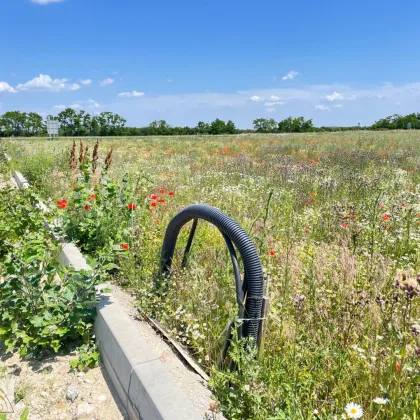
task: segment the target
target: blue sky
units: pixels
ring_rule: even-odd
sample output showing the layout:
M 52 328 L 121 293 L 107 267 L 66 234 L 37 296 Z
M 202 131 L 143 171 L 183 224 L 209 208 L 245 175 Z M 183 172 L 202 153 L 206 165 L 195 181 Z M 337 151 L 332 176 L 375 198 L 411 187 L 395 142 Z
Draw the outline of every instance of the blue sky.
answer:
M 67 106 L 94 112 L 109 111 L 118 112 L 127 119 L 129 125 L 145 125 L 156 119 L 165 119 L 172 125 L 195 125 L 199 120 L 210 121 L 217 117 L 233 120 L 241 128 L 251 127 L 253 118 L 264 117 L 280 120 L 290 115 L 313 118 L 316 125 L 344 125 L 369 124 L 379 118 L 396 113 L 420 112 L 420 23 L 420 3 L 414 0 L 399 2 L 386 0 L 318 1 L 301 0 L 296 2 L 231 0 L 204 2 L 185 0 L 172 1 L 106 0 L 3 0 L 1 5 L 2 17 L 0 32 L 2 43 L 0 63 L 0 113 L 9 110 L 35 111 L 44 115 L 55 114 Z

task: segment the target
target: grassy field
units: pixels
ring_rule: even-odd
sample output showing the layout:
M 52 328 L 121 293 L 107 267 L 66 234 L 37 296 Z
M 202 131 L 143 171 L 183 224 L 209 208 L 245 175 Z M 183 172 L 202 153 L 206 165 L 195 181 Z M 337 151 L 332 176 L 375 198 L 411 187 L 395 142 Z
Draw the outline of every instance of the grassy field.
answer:
M 161 320 L 212 374 L 212 388 L 228 419 L 310 419 L 359 418 L 362 409 L 364 419 L 420 419 L 420 313 L 418 291 L 397 285 L 401 270 L 408 270 L 410 278 L 420 271 L 420 131 L 401 132 L 368 132 L 303 135 L 260 135 L 100 139 L 98 168 L 103 167 L 106 152 L 113 147 L 112 163 L 107 171 L 90 173 L 92 153 L 96 139 L 82 139 L 89 149 L 80 169 L 70 169 L 69 158 L 73 140 L 17 139 L 2 141 L 14 164 L 58 212 L 68 235 L 79 244 L 104 273 L 111 273 L 113 280 L 136 291 L 140 310 Z M 199 224 L 188 268 L 182 271 L 178 260 L 165 293 L 156 293 L 159 253 L 167 223 L 178 210 L 191 203 L 206 203 L 217 207 L 237 220 L 257 245 L 266 279 L 270 279 L 270 308 L 263 354 L 256 360 L 233 347 L 232 355 L 238 362 L 239 369 L 233 372 L 216 370 L 213 366 L 222 341 L 220 337 L 228 321 L 235 319 L 237 311 L 231 265 L 222 237 L 208 224 Z M 177 255 L 181 257 L 189 230 L 184 228 Z M 59 207 L 55 201 L 68 200 Z M 79 155 L 79 144 L 77 139 L 76 160 Z M 350 403 L 358 405 L 352 413 Z

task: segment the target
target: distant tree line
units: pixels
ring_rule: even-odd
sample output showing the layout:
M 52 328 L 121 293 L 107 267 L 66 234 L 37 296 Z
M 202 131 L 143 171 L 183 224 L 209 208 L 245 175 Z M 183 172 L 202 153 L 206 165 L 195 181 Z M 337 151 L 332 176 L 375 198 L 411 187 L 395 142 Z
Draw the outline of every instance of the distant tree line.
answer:
M 404 116 L 396 114 L 377 121 L 370 127 L 375 130 L 380 129 L 390 130 L 395 129 L 407 129 L 410 124 L 412 129 L 420 129 L 420 113 L 414 113 Z
M 199 121 L 196 127 L 183 126 L 185 127 L 171 126 L 164 120 L 154 121 L 145 127 L 127 127 L 125 119 L 116 113 L 108 112 L 103 112 L 97 115 L 92 115 L 83 110 L 77 111 L 68 107 L 56 116 L 49 116 L 44 120 L 40 114 L 32 112 L 9 111 L 0 116 L 0 136 L 4 137 L 17 136 L 47 136 L 46 120 L 49 118 L 60 121 L 60 136 L 133 136 L 174 135 L 208 135 L 231 134 L 248 132 L 269 133 L 296 133 L 342 131 L 364 129 L 378 130 L 407 129 L 410 123 L 412 129 L 420 129 L 420 114 L 410 114 L 406 116 L 395 115 L 382 119 L 367 127 L 354 126 L 348 127 L 315 127 L 312 120 L 301 117 L 289 117 L 279 122 L 272 119 L 258 118 L 253 121 L 254 130 L 239 130 L 231 120 L 226 122 L 218 118 L 210 123 Z
M 126 120 L 117 114 L 109 112 L 103 112 L 98 115 L 91 115 L 85 111 L 81 110 L 78 112 L 71 108 L 67 108 L 61 112 L 56 116 L 48 116 L 45 120 L 38 114 L 33 112 L 29 113 L 17 111 L 9 111 L 0 116 L 0 136 L 42 136 L 47 134 L 46 120 L 49 118 L 60 121 L 60 136 L 96 136 L 119 135 L 125 126 Z
M 13 136 L 42 136 L 47 135 L 47 130 L 46 123 L 47 119 L 53 119 L 60 122 L 60 136 L 138 136 L 161 135 L 186 135 L 209 134 L 213 135 L 222 134 L 233 134 L 245 131 L 237 129 L 234 123 L 230 120 L 226 122 L 218 118 L 210 123 L 200 121 L 196 127 L 173 127 L 163 120 L 154 121 L 145 127 L 126 127 L 126 120 L 118 114 L 110 112 L 103 112 L 98 115 L 92 115 L 83 110 L 77 111 L 71 108 L 67 108 L 59 113 L 57 116 L 47 116 L 44 121 L 41 115 L 33 112 L 29 113 L 17 111 L 9 111 L 0 116 L 0 136 L 8 137 Z

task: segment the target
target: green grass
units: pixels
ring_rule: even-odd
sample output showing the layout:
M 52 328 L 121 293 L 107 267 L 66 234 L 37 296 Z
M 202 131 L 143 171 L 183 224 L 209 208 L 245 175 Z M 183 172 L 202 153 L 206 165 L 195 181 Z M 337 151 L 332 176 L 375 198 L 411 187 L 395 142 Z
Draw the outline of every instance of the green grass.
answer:
M 222 237 L 209 225 L 199 223 L 188 270 L 178 268 L 189 229 L 182 232 L 174 271 L 164 296 L 156 293 L 156 272 L 159 265 L 159 253 L 167 223 L 178 210 L 191 203 L 206 203 L 217 207 L 236 219 L 251 236 L 260 254 L 266 279 L 270 279 L 270 308 L 263 354 L 247 368 L 240 351 L 232 354 L 243 368 L 236 372 L 212 372 L 212 384 L 223 409 L 229 419 L 340 419 L 347 403 L 354 402 L 362 407 L 365 419 L 418 419 L 420 415 L 418 396 L 420 380 L 420 340 L 413 325 L 420 324 L 419 297 L 410 295 L 394 285 L 398 270 L 410 268 L 420 273 L 419 249 L 420 229 L 420 133 L 414 130 L 401 132 L 367 132 L 302 135 L 258 135 L 138 138 L 108 138 L 99 140 L 101 158 L 111 146 L 115 149 L 109 177 L 119 186 L 125 173 L 129 174 L 130 201 L 137 204 L 133 226 L 108 215 L 106 225 L 101 227 L 101 237 L 112 236 L 130 244 L 130 251 L 118 258 L 119 270 L 114 270 L 114 280 L 135 290 L 141 310 L 160 319 L 193 353 L 209 371 L 218 355 L 220 336 L 229 320 L 235 318 L 236 309 L 232 271 Z M 73 140 L 15 139 L 6 142 L 6 148 L 17 166 L 41 192 L 55 201 L 69 198 L 74 175 L 68 167 L 67 158 Z M 166 202 L 150 208 L 152 193 L 164 198 Z M 373 403 L 375 397 L 388 398 L 384 406 Z M 265 222 L 265 209 L 271 191 L 272 195 Z M 96 139 L 87 139 L 90 152 Z M 118 226 L 125 227 L 118 236 Z

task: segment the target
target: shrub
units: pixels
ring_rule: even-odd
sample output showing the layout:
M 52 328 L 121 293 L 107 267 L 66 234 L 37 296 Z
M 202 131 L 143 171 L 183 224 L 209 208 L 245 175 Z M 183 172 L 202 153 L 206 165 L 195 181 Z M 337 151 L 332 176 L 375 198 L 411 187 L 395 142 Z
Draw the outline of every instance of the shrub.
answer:
M 93 324 L 96 312 L 95 305 L 95 287 L 98 278 L 87 272 L 75 272 L 59 266 L 56 261 L 59 246 L 54 242 L 48 231 L 44 228 L 45 216 L 39 209 L 34 206 L 35 197 L 29 190 L 23 191 L 4 189 L 0 192 L 0 338 L 4 343 L 7 352 L 18 350 L 21 355 L 33 355 L 46 351 L 58 351 L 67 344 L 76 345 L 91 343 Z M 89 350 L 93 357 L 97 350 L 92 347 Z

